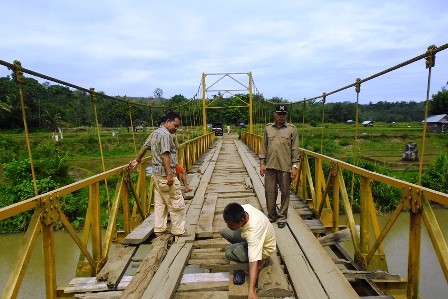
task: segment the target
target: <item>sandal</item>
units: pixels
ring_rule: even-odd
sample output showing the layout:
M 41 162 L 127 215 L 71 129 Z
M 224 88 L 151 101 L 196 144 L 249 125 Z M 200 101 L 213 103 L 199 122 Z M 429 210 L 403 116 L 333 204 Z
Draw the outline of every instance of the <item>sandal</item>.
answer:
M 186 230 L 183 234 L 179 235 L 173 235 L 176 237 L 190 237 L 191 236 Z
M 233 283 L 236 285 L 240 285 L 244 284 L 245 280 L 245 272 L 242 270 L 237 270 L 234 272 Z
M 155 234 L 157 237 L 162 235 L 165 234 L 171 234 L 171 231 L 169 230 L 165 230 L 167 231 L 159 232 L 155 232 Z

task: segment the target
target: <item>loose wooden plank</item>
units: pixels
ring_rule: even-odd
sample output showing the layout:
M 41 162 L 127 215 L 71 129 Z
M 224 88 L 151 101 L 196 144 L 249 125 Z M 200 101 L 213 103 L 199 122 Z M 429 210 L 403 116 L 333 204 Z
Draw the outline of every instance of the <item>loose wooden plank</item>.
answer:
M 196 248 L 192 250 L 192 253 L 190 259 L 214 259 L 212 258 L 220 259 L 224 259 L 225 257 L 225 252 L 215 248 L 206 248 L 202 249 Z
M 92 292 L 98 292 L 107 291 L 111 290 L 107 287 L 106 281 L 99 281 L 94 277 L 77 277 L 70 282 L 68 287 L 64 289 L 64 293 L 69 293 Z M 115 290 L 124 290 L 131 280 L 133 276 L 124 276 L 120 282 L 117 286 Z
M 200 181 L 199 174 L 195 173 L 196 174 L 193 174 L 191 179 L 189 183 L 190 184 L 188 184 L 191 189 L 196 189 L 199 185 Z
M 197 206 L 202 207 L 204 200 L 206 190 L 206 186 L 204 187 L 199 187 L 196 191 L 194 198 L 191 200 L 190 205 L 191 206 Z
M 340 270 L 347 279 L 365 279 L 386 280 L 398 280 L 400 279 L 400 275 L 395 274 L 391 274 L 385 271 L 380 270 L 374 271 L 366 271 L 346 270 Z
M 229 261 L 224 258 L 215 258 L 197 259 L 198 258 L 191 259 L 191 257 L 188 263 L 188 264 L 197 265 L 225 265 L 229 264 Z
M 253 189 L 253 185 L 251 180 L 250 177 L 246 177 L 244 178 L 245 182 L 246 189 Z
M 188 257 L 190 256 L 193 245 L 192 243 L 176 243 L 171 247 L 161 265 L 160 269 L 156 273 L 151 281 L 141 299 L 149 299 L 172 298 L 181 278 L 181 274 L 186 264 Z
M 229 287 L 228 298 L 231 299 L 237 299 L 248 298 L 249 281 L 249 277 L 247 274 L 245 277 L 245 282 L 241 285 L 237 285 L 233 284 L 234 274 L 235 270 L 247 270 L 248 268 L 248 263 L 237 263 L 232 261 L 231 263 L 230 261 L 229 280 Z
M 110 291 L 106 292 L 86 293 L 79 294 L 75 294 L 73 297 L 73 298 L 82 299 L 119 299 L 122 293 L 122 291 Z
M 294 295 L 281 266 L 280 259 L 275 251 L 271 256 L 266 262 L 265 267 L 259 272 L 257 294 L 261 297 L 288 297 Z
M 197 299 L 201 298 L 214 299 L 228 299 L 228 292 L 226 291 L 199 291 L 195 292 L 180 292 L 176 293 L 173 299 Z
M 325 227 L 319 219 L 303 219 L 304 222 L 311 232 L 316 233 L 325 233 L 326 231 Z M 297 214 L 296 212 L 295 214 Z
M 147 286 L 154 276 L 159 267 L 167 253 L 167 245 L 172 236 L 164 234 L 155 239 L 151 245 L 148 252 L 147 256 L 142 261 L 138 270 L 132 279 L 128 286 L 123 293 L 121 298 L 131 299 L 135 299 L 140 298 L 145 291 Z
M 312 267 L 329 297 L 330 298 L 360 298 L 353 289 L 348 281 L 336 266 L 331 258 L 315 237 L 312 232 L 308 230 L 304 220 L 296 213 L 290 213 L 288 220 L 288 224 L 291 230 L 301 247 L 306 256 L 306 258 Z M 277 229 L 276 233 L 281 230 L 283 231 L 283 229 Z M 278 238 L 281 242 L 283 239 Z
M 218 195 L 217 193 L 208 193 L 207 197 L 202 208 L 201 214 L 197 223 L 196 233 L 198 238 L 207 238 L 212 237 L 213 230 L 212 229 L 214 214 L 217 199 Z
M 311 299 L 318 298 L 328 298 L 328 296 L 320 283 L 320 282 L 301 249 L 297 244 L 289 229 L 279 229 L 275 226 L 274 226 L 277 242 L 278 249 L 287 267 L 289 276 L 296 294 L 300 298 L 307 298 Z
M 202 291 L 206 290 L 227 291 L 229 283 L 229 273 L 225 272 L 218 272 L 216 273 L 198 273 L 184 274 L 181 280 L 177 292 L 187 291 Z M 200 298 L 199 296 L 195 298 Z
M 153 213 L 148 217 L 138 226 L 129 234 L 126 236 L 122 243 L 125 244 L 140 244 L 147 240 L 150 235 L 154 233 L 154 228 L 155 214 Z
M 334 244 L 343 242 L 347 241 L 351 239 L 351 234 L 349 229 L 348 228 L 343 230 L 318 238 L 318 240 L 322 246 L 329 246 Z
M 215 239 L 200 240 L 196 240 L 194 243 L 194 247 L 197 248 L 219 248 L 224 249 L 230 244 L 226 239 L 222 238 L 213 238 Z
M 97 280 L 107 281 L 107 286 L 112 289 L 116 287 L 123 276 L 130 262 L 132 257 L 135 253 L 138 247 L 134 246 L 121 245 L 116 248 L 114 252 L 107 262 L 101 270 L 96 276 Z

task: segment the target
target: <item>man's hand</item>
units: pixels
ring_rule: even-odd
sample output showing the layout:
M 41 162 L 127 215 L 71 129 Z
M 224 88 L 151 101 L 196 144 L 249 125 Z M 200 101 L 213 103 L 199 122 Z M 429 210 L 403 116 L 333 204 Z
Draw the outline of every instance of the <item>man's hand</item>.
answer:
M 260 165 L 260 175 L 263 176 L 265 175 L 266 167 L 265 165 Z
M 296 178 L 297 174 L 297 169 L 293 167 L 293 169 L 292 167 L 290 174 L 291 172 L 291 180 L 294 180 Z
M 136 159 L 135 159 L 131 161 L 130 161 L 128 165 L 129 166 L 133 168 L 133 169 L 140 163 L 136 161 Z
M 248 299 L 259 299 L 259 297 L 256 292 L 256 291 L 253 290 L 249 290 L 248 297 Z
M 167 184 L 168 186 L 172 186 L 174 181 L 172 173 L 169 173 L 167 176 Z

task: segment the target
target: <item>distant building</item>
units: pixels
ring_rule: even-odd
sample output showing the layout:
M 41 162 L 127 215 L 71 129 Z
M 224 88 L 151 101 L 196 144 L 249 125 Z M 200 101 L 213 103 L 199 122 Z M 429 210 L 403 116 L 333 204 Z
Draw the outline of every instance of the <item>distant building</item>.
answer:
M 352 120 L 347 120 L 346 123 L 348 125 L 354 124 L 356 122 Z
M 141 125 L 136 125 L 132 128 L 134 128 L 134 132 L 146 132 L 146 127 L 145 127 Z
M 375 124 L 371 121 L 367 121 L 369 120 L 365 121 L 361 124 L 365 127 L 371 127 Z
M 236 126 L 239 128 L 244 128 L 246 123 L 247 123 L 247 120 L 239 119 L 238 121 L 237 119 Z
M 427 131 L 435 133 L 447 133 L 448 131 L 448 114 L 439 114 L 441 115 L 436 115 L 430 116 L 426 119 L 427 129 Z

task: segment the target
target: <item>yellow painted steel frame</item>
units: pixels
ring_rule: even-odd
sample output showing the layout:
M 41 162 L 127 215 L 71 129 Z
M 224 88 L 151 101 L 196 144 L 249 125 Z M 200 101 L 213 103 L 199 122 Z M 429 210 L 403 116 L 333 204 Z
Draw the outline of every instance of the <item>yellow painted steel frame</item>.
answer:
M 408 256 L 407 298 L 418 298 L 420 271 L 420 251 L 422 222 L 426 227 L 446 281 L 448 282 L 448 246 L 429 202 L 433 201 L 443 205 L 448 205 L 448 194 L 443 193 L 363 169 L 347 163 L 316 153 L 301 149 L 302 159 L 299 166 L 299 174 L 290 187 L 306 201 L 308 192 L 311 192 L 312 200 L 310 205 L 315 211 L 316 215 L 320 214 L 324 205 L 333 209 L 332 231 L 337 231 L 339 227 L 339 201 L 341 196 L 348 219 L 347 224 L 350 230 L 355 251 L 354 256 L 355 261 L 366 270 L 382 269 L 387 271 L 386 257 L 382 242 L 401 212 L 405 210 L 410 212 Z M 380 229 L 373 200 L 371 185 L 373 180 L 402 190 L 402 197 L 400 202 L 383 229 Z M 361 177 L 361 206 L 360 235 L 358 235 L 349 197 L 342 174 L 342 169 Z M 261 143 L 261 136 L 243 132 L 242 139 L 255 153 L 259 154 L 259 148 L 253 145 Z M 330 163 L 331 167 L 326 186 L 322 166 L 323 162 Z M 333 187 L 333 205 L 331 208 L 326 198 L 331 183 Z M 314 182 L 308 160 L 314 159 L 315 180 Z M 371 227 L 373 228 L 374 238 L 370 235 Z
M 203 124 L 203 134 L 205 135 L 207 131 L 207 121 L 206 110 L 209 109 L 216 108 L 220 109 L 225 108 L 240 108 L 249 107 L 249 132 L 253 133 L 253 83 L 252 72 L 247 73 L 226 73 L 206 74 L 202 73 L 202 102 Z M 224 92 L 207 105 L 206 99 L 206 95 L 208 91 L 212 91 L 209 89 L 226 77 L 228 77 L 236 82 L 241 85 L 245 89 L 227 90 L 220 89 L 218 90 L 212 90 L 215 91 Z M 224 96 L 227 93 L 231 94 L 235 97 L 247 105 L 239 106 L 228 106 L 222 107 L 210 106 L 213 102 Z M 249 103 L 247 103 L 231 92 L 236 91 L 249 91 Z M 249 80 L 247 86 L 234 78 L 233 75 L 244 75 L 244 74 L 248 75 Z M 210 85 L 211 86 L 206 87 L 206 76 L 212 76 L 217 75 L 222 76 Z
M 4 291 L 2 299 L 16 298 L 37 238 L 38 235 L 42 230 L 46 292 L 46 298 L 58 298 L 58 294 L 63 294 L 62 288 L 57 288 L 56 281 L 55 250 L 57 250 L 54 240 L 53 231 L 53 223 L 59 219 L 81 251 L 76 273 L 77 276 L 92 276 L 99 272 L 106 262 L 112 241 L 117 240 L 116 222 L 121 202 L 124 221 L 124 235 L 128 234 L 150 214 L 153 190 L 152 179 L 148 185 L 146 175 L 146 166 L 150 160 L 151 156 L 142 159 L 138 169 L 139 175 L 136 190 L 130 178 L 130 168 L 126 165 L 107 171 L 83 180 L 25 200 L 0 209 L 0 221 L 29 210 L 34 209 L 33 215 L 25 235 L 25 239 L 19 251 Z M 59 200 L 64 196 L 87 187 L 89 188 L 89 199 L 82 238 L 80 239 L 61 209 Z M 211 145 L 215 138 L 214 134 L 210 133 L 188 141 L 180 146 L 181 160 L 182 165 L 188 169 L 200 158 Z M 103 240 L 101 234 L 100 193 L 100 183 L 107 179 L 119 175 L 110 211 L 108 225 Z M 128 194 L 132 194 L 134 201 L 134 206 L 131 213 Z M 89 236 L 91 240 L 91 253 L 88 249 Z

